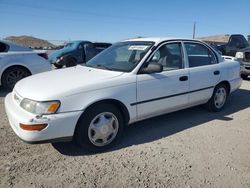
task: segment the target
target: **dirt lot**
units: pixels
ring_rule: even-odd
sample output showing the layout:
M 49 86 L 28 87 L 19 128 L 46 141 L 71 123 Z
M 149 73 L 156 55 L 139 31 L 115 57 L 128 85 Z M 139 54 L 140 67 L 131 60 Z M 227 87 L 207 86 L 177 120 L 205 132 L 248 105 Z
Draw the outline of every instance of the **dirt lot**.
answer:
M 32 145 L 25 144 L 16 137 L 8 124 L 4 110 L 3 103 L 5 92 L 0 92 L 0 181 L 0 187 L 122 187 L 233 187 L 237 188 L 244 187 L 250 187 L 250 80 L 244 82 L 241 88 L 231 96 L 225 109 L 219 113 L 214 113 L 208 112 L 201 107 L 197 107 L 151 119 L 141 122 L 127 128 L 123 139 L 119 146 L 111 151 L 100 154 L 89 155 L 78 149 L 71 143 Z

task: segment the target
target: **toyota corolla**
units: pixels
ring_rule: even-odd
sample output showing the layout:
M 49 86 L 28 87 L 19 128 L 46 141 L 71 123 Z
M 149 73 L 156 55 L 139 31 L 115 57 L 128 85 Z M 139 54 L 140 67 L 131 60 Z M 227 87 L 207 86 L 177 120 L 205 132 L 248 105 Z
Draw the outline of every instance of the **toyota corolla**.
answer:
M 220 111 L 225 106 L 228 96 L 240 86 L 242 81 L 240 77 L 240 64 L 235 61 L 226 61 L 206 43 L 196 40 L 165 38 L 139 38 L 116 43 L 92 59 L 84 65 L 43 73 L 26 78 L 17 83 L 12 93 L 8 94 L 5 100 L 5 107 L 10 124 L 15 133 L 23 140 L 29 143 L 37 143 L 75 140 L 82 148 L 97 151 L 104 150 L 114 145 L 121 136 L 124 126 L 144 119 L 206 103 L 207 108 L 212 111 Z

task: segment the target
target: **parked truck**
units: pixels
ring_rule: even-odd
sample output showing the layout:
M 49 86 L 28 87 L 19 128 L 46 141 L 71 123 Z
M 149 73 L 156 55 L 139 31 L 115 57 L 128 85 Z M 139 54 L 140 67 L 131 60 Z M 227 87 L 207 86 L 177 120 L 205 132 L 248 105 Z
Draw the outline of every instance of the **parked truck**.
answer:
M 201 39 L 208 43 L 212 46 L 223 55 L 225 59 L 232 59 L 236 60 L 240 62 L 241 68 L 241 76 L 243 79 L 247 79 L 247 78 L 250 74 L 250 49 L 249 44 L 245 37 L 243 35 L 239 34 L 232 34 L 234 35 L 229 35 L 215 36 L 208 38 Z
M 55 51 L 49 55 L 49 61 L 57 68 L 61 68 L 64 66 L 68 67 L 73 66 L 77 65 L 75 64 L 85 63 L 103 50 L 107 48 L 112 45 L 109 43 L 93 43 L 89 41 L 74 41 L 67 43 L 63 48 Z
M 239 61 L 241 65 L 241 76 L 243 79 L 247 79 L 250 74 L 250 47 L 249 47 L 242 49 L 237 52 L 235 57 L 237 61 Z
M 222 55 L 226 56 L 230 56 L 235 57 L 236 53 L 236 52 L 249 46 L 249 44 L 245 37 L 243 35 L 239 34 L 234 34 L 230 35 L 223 35 L 215 36 L 208 38 L 201 39 L 208 43 L 221 52 Z

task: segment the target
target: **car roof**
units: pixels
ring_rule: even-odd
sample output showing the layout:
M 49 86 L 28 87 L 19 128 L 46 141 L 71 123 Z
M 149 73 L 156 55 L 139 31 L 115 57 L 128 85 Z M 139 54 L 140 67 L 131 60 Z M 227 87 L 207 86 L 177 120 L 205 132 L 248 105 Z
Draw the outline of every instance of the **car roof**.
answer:
M 33 50 L 29 48 L 21 45 L 19 44 L 17 44 L 13 42 L 6 40 L 0 40 L 0 42 L 8 45 L 8 51 L 31 51 Z
M 79 44 L 82 43 L 91 43 L 95 45 L 113 45 L 111 43 L 103 42 L 93 42 L 85 40 L 76 40 L 72 41 L 67 42 L 69 43 Z
M 84 40 L 73 40 L 75 41 L 70 41 L 66 43 L 72 43 L 76 44 L 83 43 L 90 43 L 90 41 Z
M 124 40 L 127 41 L 146 41 L 155 42 L 157 44 L 165 41 L 178 40 L 182 40 L 195 41 L 204 42 L 198 39 L 190 39 L 184 38 L 168 37 L 146 37 L 144 38 L 135 38 Z

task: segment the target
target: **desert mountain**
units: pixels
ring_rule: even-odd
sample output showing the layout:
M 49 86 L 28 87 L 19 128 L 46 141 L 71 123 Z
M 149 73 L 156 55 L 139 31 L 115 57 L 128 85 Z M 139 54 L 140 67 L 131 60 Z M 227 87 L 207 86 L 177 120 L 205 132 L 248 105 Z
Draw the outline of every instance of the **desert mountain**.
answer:
M 51 48 L 55 47 L 55 45 L 45 40 L 37 38 L 31 36 L 27 36 L 23 35 L 25 36 L 10 36 L 5 38 L 5 40 L 8 40 L 21 45 L 34 48 L 42 48 L 46 47 L 44 48 L 53 47 Z

